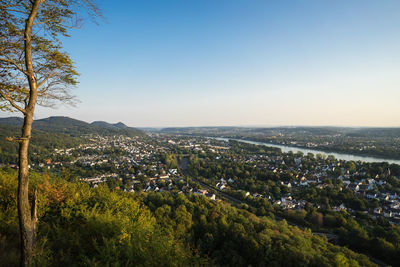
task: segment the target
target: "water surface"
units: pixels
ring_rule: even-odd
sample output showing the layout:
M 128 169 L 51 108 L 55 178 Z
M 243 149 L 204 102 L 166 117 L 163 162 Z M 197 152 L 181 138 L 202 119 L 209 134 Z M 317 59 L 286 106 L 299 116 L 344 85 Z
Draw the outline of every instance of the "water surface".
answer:
M 209 137 L 217 140 L 226 141 L 233 140 L 245 143 L 257 145 L 262 145 L 270 147 L 281 148 L 282 152 L 287 153 L 291 151 L 294 153 L 301 152 L 305 154 L 310 153 L 315 154 L 321 154 L 327 156 L 331 155 L 340 160 L 353 161 L 359 161 L 372 163 L 375 162 L 387 162 L 391 164 L 400 164 L 400 160 L 388 159 L 379 158 L 375 157 L 367 156 L 362 156 L 344 153 L 327 152 L 319 150 L 303 148 L 284 145 L 273 144 L 269 143 L 253 141 L 246 140 L 240 139 L 229 138 Z

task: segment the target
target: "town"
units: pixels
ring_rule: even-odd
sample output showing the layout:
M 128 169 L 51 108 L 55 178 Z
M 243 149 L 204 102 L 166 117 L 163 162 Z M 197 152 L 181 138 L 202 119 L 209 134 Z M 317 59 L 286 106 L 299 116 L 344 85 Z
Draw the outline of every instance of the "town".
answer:
M 163 134 L 150 134 L 138 137 L 86 135 L 87 142 L 76 147 L 64 149 L 56 149 L 51 157 L 38 164 L 32 164 L 31 168 L 40 171 L 48 171 L 61 174 L 68 172 L 70 177 L 89 184 L 94 188 L 105 183 L 112 189 L 130 192 L 173 192 L 179 194 L 200 194 L 217 201 L 223 193 L 250 205 L 255 204 L 260 208 L 259 200 L 281 211 L 301 211 L 311 206 L 319 210 L 328 210 L 332 212 L 345 212 L 353 216 L 359 213 L 371 216 L 372 220 L 382 217 L 392 224 L 400 224 L 400 203 L 399 190 L 400 178 L 398 165 L 342 161 L 330 156 L 296 153 L 283 153 L 276 149 L 234 142 L 226 142 L 210 138 Z M 344 198 L 329 197 L 328 193 L 333 191 L 353 196 Z M 325 195 L 324 200 L 314 195 Z

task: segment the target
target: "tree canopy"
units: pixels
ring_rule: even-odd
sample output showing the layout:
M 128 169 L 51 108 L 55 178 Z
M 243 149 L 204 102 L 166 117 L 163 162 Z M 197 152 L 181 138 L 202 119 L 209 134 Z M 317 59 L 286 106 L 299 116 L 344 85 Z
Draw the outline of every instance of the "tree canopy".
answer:
M 30 90 L 33 85 L 37 91 L 37 104 L 45 106 L 54 106 L 57 100 L 72 104 L 74 99 L 69 90 L 73 86 L 77 84 L 77 79 L 78 74 L 69 55 L 63 51 L 60 37 L 68 37 L 68 29 L 79 25 L 80 17 L 77 11 L 84 6 L 91 14 L 99 14 L 98 8 L 89 0 L 81 1 L 47 0 L 30 1 L 14 0 L 0 0 L 0 110 L 17 111 L 24 113 L 32 96 Z

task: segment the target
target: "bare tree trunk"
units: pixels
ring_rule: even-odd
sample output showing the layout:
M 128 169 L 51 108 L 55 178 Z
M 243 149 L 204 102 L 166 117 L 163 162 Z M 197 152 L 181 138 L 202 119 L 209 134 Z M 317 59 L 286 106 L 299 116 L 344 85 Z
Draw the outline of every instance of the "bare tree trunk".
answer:
M 24 119 L 24 123 L 22 129 L 22 135 L 19 142 L 19 168 L 18 203 L 18 208 L 21 244 L 21 266 L 29 266 L 33 264 L 33 260 L 35 249 L 35 243 L 37 219 L 36 212 L 36 193 L 31 206 L 29 202 L 29 184 L 28 151 L 31 134 L 34 112 L 37 99 L 37 82 L 34 74 L 34 70 L 32 62 L 32 30 L 40 5 L 43 0 L 35 0 L 30 2 L 32 3 L 31 13 L 25 23 L 24 40 L 24 48 L 26 75 L 29 85 L 29 97 L 25 106 Z
M 34 255 L 37 219 L 36 212 L 36 195 L 33 197 L 32 206 L 29 202 L 29 170 L 28 155 L 29 139 L 33 118 L 31 114 L 24 117 L 24 124 L 22 130 L 22 137 L 19 146 L 19 174 L 18 181 L 19 179 L 18 190 L 18 208 L 21 244 L 21 266 L 28 266 L 32 265 Z

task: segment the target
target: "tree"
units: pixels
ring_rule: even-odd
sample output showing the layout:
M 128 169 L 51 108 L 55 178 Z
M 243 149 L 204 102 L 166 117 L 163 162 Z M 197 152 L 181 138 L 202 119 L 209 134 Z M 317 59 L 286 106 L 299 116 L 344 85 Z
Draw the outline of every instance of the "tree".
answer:
M 356 164 L 355 165 L 354 161 L 348 161 L 346 165 L 346 166 L 350 173 L 354 173 L 357 169 Z
M 27 266 L 32 264 L 35 246 L 35 237 L 37 221 L 36 210 L 36 193 L 32 194 L 32 204 L 29 200 L 29 184 L 28 151 L 34 114 L 36 105 L 54 107 L 58 101 L 71 104 L 74 100 L 68 89 L 77 84 L 76 78 L 78 74 L 75 69 L 72 61 L 67 53 L 61 51 L 62 46 L 59 37 L 68 37 L 67 33 L 69 28 L 77 25 L 78 19 L 77 11 L 84 7 L 88 10 L 90 15 L 99 15 L 99 11 L 93 3 L 89 0 L 0 0 L 0 110 L 21 112 L 24 118 L 20 137 L 11 137 L 7 140 L 19 143 L 18 202 L 18 209 L 21 243 L 21 265 Z

